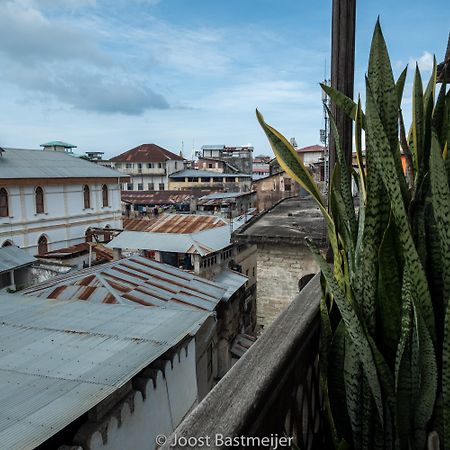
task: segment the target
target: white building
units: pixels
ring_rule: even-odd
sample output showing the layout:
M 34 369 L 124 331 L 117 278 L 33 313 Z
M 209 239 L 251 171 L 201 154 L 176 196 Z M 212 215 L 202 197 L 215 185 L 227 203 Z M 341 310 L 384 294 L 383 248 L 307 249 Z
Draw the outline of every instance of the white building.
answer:
M 130 181 L 122 186 L 122 190 L 149 191 L 168 190 L 168 175 L 185 169 L 185 162 L 182 156 L 177 155 L 155 144 L 143 144 L 108 160 L 99 160 L 97 163 L 117 170 L 130 176 Z
M 122 225 L 120 195 L 120 183 L 127 180 L 122 174 L 71 155 L 63 146 L 57 147 L 49 147 L 39 150 L 7 149 L 0 153 L 0 246 L 13 245 L 26 249 L 30 255 L 34 255 L 80 243 L 85 241 L 85 233 L 91 227 L 101 227 L 120 228 Z

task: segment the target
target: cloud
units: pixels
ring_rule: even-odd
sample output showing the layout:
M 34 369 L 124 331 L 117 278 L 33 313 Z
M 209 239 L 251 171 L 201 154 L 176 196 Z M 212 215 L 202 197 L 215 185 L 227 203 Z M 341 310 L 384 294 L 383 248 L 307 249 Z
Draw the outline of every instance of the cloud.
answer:
M 411 58 L 409 64 L 410 68 L 414 68 L 416 63 L 416 61 L 421 71 L 431 72 L 433 68 L 433 55 L 427 51 L 424 51 L 422 56 L 418 58 Z
M 0 80 L 17 86 L 28 92 L 43 93 L 62 103 L 78 109 L 104 113 L 141 114 L 148 109 L 165 109 L 170 106 L 164 96 L 151 87 L 146 79 L 125 64 L 123 60 L 118 61 L 115 53 L 102 48 L 99 35 L 87 32 L 82 21 L 71 21 L 61 18 L 48 18 L 36 5 L 47 0 L 18 0 L 0 1 L 0 39 L 2 43 L 0 50 L 0 63 L 3 69 L 0 75 Z M 93 0 L 81 0 L 80 3 L 93 4 Z M 71 4 L 72 0 L 64 0 L 65 5 Z

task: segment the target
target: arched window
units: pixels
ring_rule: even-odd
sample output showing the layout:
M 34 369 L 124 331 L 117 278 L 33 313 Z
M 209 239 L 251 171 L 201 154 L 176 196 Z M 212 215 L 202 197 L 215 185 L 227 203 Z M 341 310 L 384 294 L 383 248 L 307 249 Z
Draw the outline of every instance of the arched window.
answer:
M 108 192 L 108 188 L 106 184 L 102 185 L 102 206 L 105 207 L 109 206 Z
M 48 241 L 46 236 L 45 235 L 41 235 L 38 241 L 38 255 L 42 255 L 48 252 Z
M 11 240 L 7 240 L 3 242 L 2 247 L 13 246 L 13 242 Z
M 9 216 L 8 199 L 8 193 L 5 188 L 1 188 L 0 191 L 0 217 L 7 217 Z
M 42 188 L 38 186 L 35 191 L 35 196 L 36 212 L 37 214 L 44 213 L 44 192 Z
M 86 209 L 90 208 L 90 191 L 89 186 L 85 185 L 83 188 L 83 194 L 84 204 L 84 208 Z

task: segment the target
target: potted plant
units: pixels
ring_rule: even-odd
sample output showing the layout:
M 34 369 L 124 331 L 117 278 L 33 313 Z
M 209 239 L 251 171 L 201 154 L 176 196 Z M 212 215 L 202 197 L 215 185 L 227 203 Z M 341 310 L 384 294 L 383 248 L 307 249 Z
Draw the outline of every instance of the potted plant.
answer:
M 332 442 L 336 448 L 373 449 L 399 449 L 450 448 L 450 158 L 447 153 L 450 136 L 450 97 L 444 81 L 439 89 L 436 83 L 436 63 L 427 86 L 423 89 L 420 71 L 416 66 L 413 89 L 412 124 L 408 134 L 404 129 L 401 107 L 406 75 L 406 68 L 395 83 L 386 44 L 378 21 L 373 36 L 366 79 L 365 112 L 359 99 L 355 102 L 326 85 L 321 87 L 354 121 L 357 170 L 346 162 L 334 119 L 329 112 L 332 133 L 336 143 L 337 161 L 333 171 L 327 203 L 298 155 L 285 137 L 266 123 L 257 110 L 257 117 L 268 138 L 281 167 L 310 193 L 320 208 L 326 221 L 328 237 L 334 261 L 329 265 L 310 240 L 308 244 L 320 264 L 322 276 L 320 363 L 325 412 Z M 355 208 L 351 187 L 352 177 L 358 186 L 359 206 Z M 365 136 L 365 156 L 361 147 Z

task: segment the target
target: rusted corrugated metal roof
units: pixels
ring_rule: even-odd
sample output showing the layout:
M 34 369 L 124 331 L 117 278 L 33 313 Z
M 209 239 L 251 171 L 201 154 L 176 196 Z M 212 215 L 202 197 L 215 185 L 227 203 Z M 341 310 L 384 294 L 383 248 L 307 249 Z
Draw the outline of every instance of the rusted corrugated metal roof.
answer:
M 194 215 L 170 214 L 165 216 L 146 229 L 146 231 L 152 232 L 165 233 L 190 234 L 227 225 L 227 224 L 222 218 L 209 215 Z
M 34 286 L 22 291 L 23 294 L 52 299 L 68 300 L 72 299 L 85 300 L 96 303 L 139 304 L 147 306 L 158 306 L 209 311 L 213 311 L 220 300 L 226 296 L 227 288 L 221 284 L 198 277 L 175 267 L 138 256 L 134 256 L 109 263 L 73 272 Z
M 84 243 L 76 244 L 71 246 L 51 251 L 41 255 L 39 255 L 39 258 L 58 259 L 70 258 L 75 256 L 79 254 L 85 254 L 89 252 L 89 246 L 92 246 L 92 250 L 95 254 L 97 259 L 110 261 L 113 258 L 112 251 L 108 248 L 98 243 L 88 243 Z
M 215 190 L 205 190 L 193 189 L 191 190 L 175 191 L 171 190 L 159 191 L 121 191 L 121 200 L 126 203 L 137 205 L 173 205 L 190 203 L 191 198 L 198 198 L 211 193 Z
M 123 224 L 124 229 L 128 231 L 142 231 L 158 233 L 165 233 L 188 234 L 196 233 L 202 231 L 227 225 L 227 223 L 220 217 L 209 215 L 168 214 L 155 218 L 131 219 L 124 219 Z

